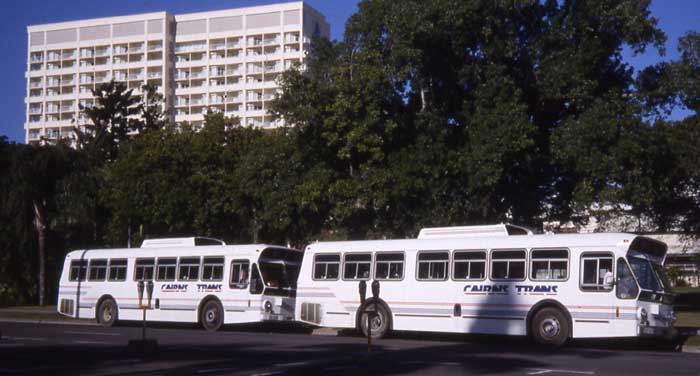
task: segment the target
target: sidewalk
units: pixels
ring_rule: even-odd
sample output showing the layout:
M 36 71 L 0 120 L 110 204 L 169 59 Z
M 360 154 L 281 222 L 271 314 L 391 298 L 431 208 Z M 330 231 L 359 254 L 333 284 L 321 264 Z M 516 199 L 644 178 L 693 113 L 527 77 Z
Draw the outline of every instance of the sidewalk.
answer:
M 31 323 L 39 324 L 43 323 L 50 324 L 87 325 L 97 325 L 96 320 L 80 319 L 81 320 L 74 319 L 58 314 L 55 306 L 45 306 L 41 307 L 37 306 L 19 306 L 17 307 L 12 307 L 0 308 L 0 322 L 8 322 Z

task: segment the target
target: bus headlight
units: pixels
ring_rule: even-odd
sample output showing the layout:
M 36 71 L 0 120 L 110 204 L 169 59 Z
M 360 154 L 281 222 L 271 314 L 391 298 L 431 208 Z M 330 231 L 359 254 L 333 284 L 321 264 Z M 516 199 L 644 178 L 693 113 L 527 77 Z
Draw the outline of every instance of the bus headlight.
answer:
M 637 311 L 637 318 L 640 322 L 642 324 L 648 324 L 648 313 L 646 309 L 642 307 L 640 307 Z
M 267 300 L 263 303 L 264 311 L 268 313 L 272 313 L 273 311 L 273 305 L 271 301 Z

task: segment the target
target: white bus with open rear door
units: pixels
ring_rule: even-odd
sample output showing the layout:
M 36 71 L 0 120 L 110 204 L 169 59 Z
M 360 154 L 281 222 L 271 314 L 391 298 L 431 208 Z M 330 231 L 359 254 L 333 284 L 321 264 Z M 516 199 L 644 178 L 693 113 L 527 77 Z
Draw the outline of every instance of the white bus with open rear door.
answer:
M 312 243 L 306 249 L 298 281 L 295 313 L 297 320 L 317 326 L 341 328 L 356 328 L 367 334 L 366 310 L 373 310 L 372 297 L 367 299 L 364 308 L 360 304 L 358 285 L 360 281 L 380 281 L 380 289 L 376 315 L 371 321 L 372 336 L 380 337 L 390 330 L 515 335 L 530 335 L 540 343 L 561 345 L 571 338 L 656 336 L 671 335 L 675 321 L 668 281 L 662 266 L 667 248 L 665 244 L 647 237 L 624 233 L 554 234 L 535 235 L 519 226 L 497 225 L 422 229 L 417 239 L 323 242 Z
M 263 244 L 241 245 L 227 245 L 219 240 L 204 238 L 146 239 L 140 248 L 80 250 L 71 252 L 66 256 L 60 281 L 57 310 L 60 314 L 75 318 L 94 318 L 103 325 L 110 326 L 119 320 L 142 320 L 142 307 L 148 304 L 146 291 L 139 302 L 138 281 L 153 282 L 151 305 L 147 313 L 147 321 L 191 323 L 200 323 L 206 329 L 212 331 L 219 329 L 224 324 L 257 322 L 267 320 L 293 320 L 294 301 L 296 282 L 303 253 L 295 249 Z

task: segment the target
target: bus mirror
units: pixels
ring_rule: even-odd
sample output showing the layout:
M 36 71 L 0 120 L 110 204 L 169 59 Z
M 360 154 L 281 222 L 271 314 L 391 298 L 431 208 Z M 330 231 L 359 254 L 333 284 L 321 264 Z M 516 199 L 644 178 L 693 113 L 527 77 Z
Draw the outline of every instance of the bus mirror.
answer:
M 358 285 L 359 290 L 360 300 L 361 304 L 364 304 L 366 297 L 366 292 L 367 288 L 366 281 L 363 280 L 359 282 L 359 287 Z
M 372 282 L 372 287 L 371 285 L 372 293 L 373 297 L 375 300 L 379 298 L 380 286 L 379 281 L 376 280 Z
M 614 285 L 614 277 L 612 272 L 607 272 L 604 277 L 603 285 L 604 289 L 612 289 Z

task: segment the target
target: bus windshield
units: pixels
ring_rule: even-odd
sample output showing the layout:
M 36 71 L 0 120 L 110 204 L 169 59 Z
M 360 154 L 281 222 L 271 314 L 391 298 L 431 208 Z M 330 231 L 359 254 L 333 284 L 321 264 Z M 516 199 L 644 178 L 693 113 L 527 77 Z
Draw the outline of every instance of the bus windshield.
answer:
M 263 251 L 259 263 L 260 269 L 265 285 L 266 294 L 277 295 L 291 295 L 296 288 L 296 284 L 303 255 L 299 252 L 271 248 Z
M 642 289 L 657 292 L 662 292 L 669 288 L 667 276 L 661 265 L 651 262 L 643 257 L 629 257 L 628 261 L 639 284 Z

